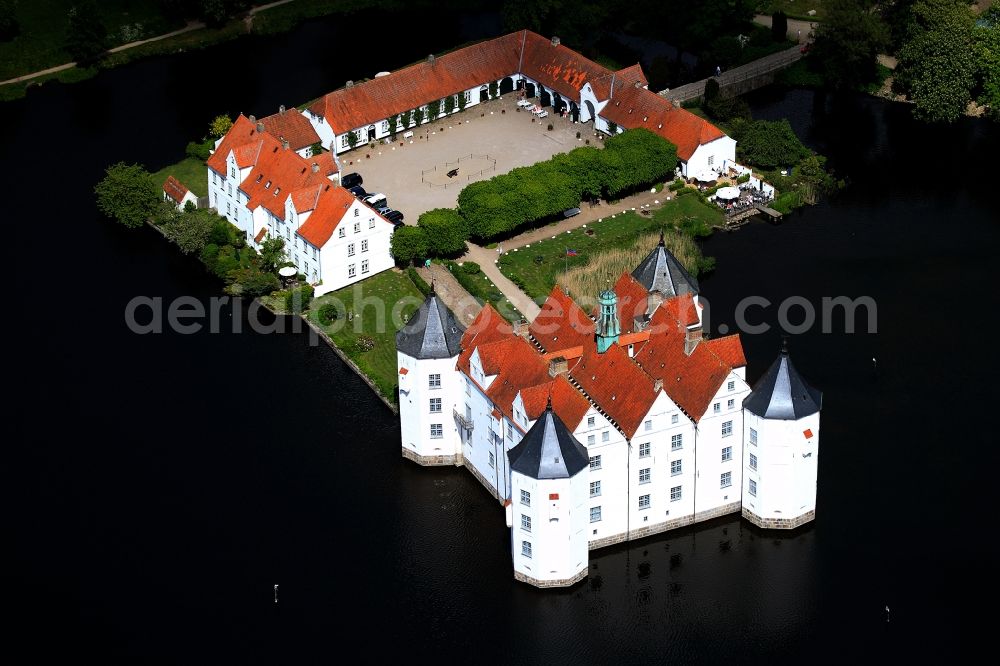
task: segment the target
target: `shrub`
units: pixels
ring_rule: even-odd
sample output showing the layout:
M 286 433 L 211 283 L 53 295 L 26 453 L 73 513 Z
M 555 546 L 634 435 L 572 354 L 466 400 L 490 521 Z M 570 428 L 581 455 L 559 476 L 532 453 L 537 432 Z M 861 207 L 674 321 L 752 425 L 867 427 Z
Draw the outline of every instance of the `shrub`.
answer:
M 428 239 L 425 231 L 422 227 L 403 226 L 395 230 L 391 238 L 390 245 L 391 253 L 397 263 L 403 265 L 408 264 L 419 258 L 426 257 L 428 249 Z
M 214 142 L 210 137 L 200 142 L 193 141 L 188 143 L 185 150 L 187 156 L 203 161 L 207 161 L 211 155 L 211 151 L 214 147 Z
M 470 262 L 464 262 L 460 267 L 463 272 L 469 275 L 477 275 L 481 273 L 481 267 L 477 263 L 469 261 Z
M 125 227 L 134 228 L 141 226 L 155 214 L 160 205 L 161 197 L 149 173 L 139 164 L 128 165 L 123 162 L 119 162 L 106 168 L 105 176 L 95 187 L 98 208 L 109 218 L 113 218 Z
M 751 178 L 751 174 L 748 172 L 738 177 L 736 181 L 737 184 L 741 184 L 749 182 L 750 178 Z
M 314 294 L 314 288 L 310 285 L 304 285 L 302 286 L 288 290 L 285 295 L 285 308 L 288 313 L 296 314 L 300 314 L 308 310 Z
M 804 146 L 795 134 L 787 120 L 771 121 L 760 120 L 736 123 L 732 136 L 737 142 L 737 150 L 746 163 L 766 169 L 795 164 L 810 154 L 809 149 Z
M 329 326 L 331 323 L 339 318 L 339 311 L 337 307 L 334 303 L 324 303 L 319 309 L 317 314 L 320 324 L 324 326 Z
M 413 267 L 408 267 L 406 270 L 407 275 L 419 291 L 426 297 L 431 293 L 431 287 L 426 282 Z
M 671 192 L 675 192 L 683 188 L 685 184 L 683 180 L 677 177 L 668 187 Z
M 365 335 L 360 335 L 354 343 L 355 347 L 358 352 L 367 352 L 372 350 L 376 346 L 376 342 L 371 336 Z

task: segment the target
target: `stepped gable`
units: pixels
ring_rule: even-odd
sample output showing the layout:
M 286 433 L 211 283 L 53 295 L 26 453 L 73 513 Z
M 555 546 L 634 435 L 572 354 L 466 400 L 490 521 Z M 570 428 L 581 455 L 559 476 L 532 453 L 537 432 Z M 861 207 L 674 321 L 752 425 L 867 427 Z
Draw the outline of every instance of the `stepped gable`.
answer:
M 257 132 L 255 124 L 241 114 L 236 120 L 231 128 L 206 162 L 207 166 L 220 175 L 227 176 L 227 162 L 228 156 L 231 151 L 235 152 L 236 161 L 240 168 L 245 168 L 254 164 L 259 154 L 262 141 L 262 133 Z
M 534 479 L 556 479 L 569 478 L 589 467 L 589 457 L 586 449 L 572 434 L 560 418 L 549 405 L 517 446 L 510 450 L 508 454 L 512 470 Z
M 338 135 L 417 108 L 435 99 L 440 99 L 481 85 L 485 81 L 501 79 L 517 73 L 524 33 L 517 32 L 459 49 L 434 58 L 433 62 L 423 61 L 380 77 L 329 93 L 309 106 L 310 112 L 323 118 Z
M 571 377 L 598 407 L 611 417 L 628 439 L 635 434 L 644 417 L 649 411 L 659 392 L 655 389 L 653 377 L 648 374 L 628 356 L 627 352 L 618 345 L 613 345 L 602 354 L 597 353 L 595 344 L 591 344 L 570 372 Z
M 685 294 L 697 294 L 699 289 L 697 281 L 681 264 L 679 260 L 666 248 L 662 231 L 659 243 L 633 271 L 631 275 L 649 292 L 658 291 L 663 295 L 664 299 Z
M 291 150 L 299 151 L 322 141 L 309 121 L 297 108 L 293 107 L 263 118 L 258 121 L 264 125 L 264 130 L 276 139 L 287 141 Z
M 666 99 L 648 90 L 634 87 L 624 88 L 614 96 L 599 114 L 624 128 L 644 127 L 676 145 L 678 157 L 683 160 L 688 161 L 700 144 L 705 144 L 727 135 L 714 125 L 682 108 L 675 107 Z
M 325 181 L 325 185 L 321 186 L 315 209 L 297 231 L 300 236 L 316 247 L 321 248 L 328 242 L 350 208 L 356 200 L 351 193 L 341 187 Z M 393 224 L 374 211 L 370 211 L 376 217 L 376 223 L 390 225 Z
M 551 400 L 552 409 L 571 431 L 576 429 L 591 406 L 588 400 L 562 375 L 558 375 L 554 380 L 545 383 L 520 390 L 526 416 L 529 421 L 537 420 L 545 410 L 547 403 Z
M 436 294 L 432 291 L 402 329 L 396 333 L 396 346 L 398 351 L 417 359 L 433 359 L 450 358 L 459 354 L 462 337 L 465 330 Z
M 662 381 L 663 388 L 671 399 L 696 422 L 701 419 L 724 381 L 729 377 L 732 367 L 717 354 L 711 341 L 700 342 L 689 355 L 684 353 L 686 328 L 691 323 L 698 323 L 691 295 L 687 295 L 668 300 L 654 313 L 649 327 L 652 334 L 649 340 L 633 358 L 650 375 Z M 717 348 L 731 354 L 733 341 L 728 340 Z
M 552 290 L 529 328 L 529 332 L 534 340 L 547 352 L 593 343 L 595 327 L 589 316 L 557 285 Z
M 796 420 L 819 412 L 822 404 L 822 393 L 805 382 L 792 363 L 788 353 L 787 342 L 783 342 L 781 353 L 768 370 L 756 384 L 743 403 L 745 409 L 763 418 L 770 419 Z

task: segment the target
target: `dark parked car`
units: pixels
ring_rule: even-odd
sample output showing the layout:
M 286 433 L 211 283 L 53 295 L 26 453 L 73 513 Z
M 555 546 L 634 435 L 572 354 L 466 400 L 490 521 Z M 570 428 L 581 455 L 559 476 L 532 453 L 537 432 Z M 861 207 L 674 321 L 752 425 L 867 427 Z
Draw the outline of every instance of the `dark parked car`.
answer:
M 575 208 L 570 208 L 564 211 L 563 214 L 564 218 L 570 218 L 580 214 L 581 211 L 580 208 L 574 207 Z
M 392 222 L 397 226 L 403 225 L 404 216 L 402 212 L 390 209 L 382 213 L 383 217 Z
M 360 199 L 366 197 L 367 193 L 364 188 L 358 185 L 351 187 L 347 190 L 352 193 L 355 197 Z
M 342 186 L 349 189 L 363 184 L 363 177 L 355 172 L 342 176 L 341 181 Z

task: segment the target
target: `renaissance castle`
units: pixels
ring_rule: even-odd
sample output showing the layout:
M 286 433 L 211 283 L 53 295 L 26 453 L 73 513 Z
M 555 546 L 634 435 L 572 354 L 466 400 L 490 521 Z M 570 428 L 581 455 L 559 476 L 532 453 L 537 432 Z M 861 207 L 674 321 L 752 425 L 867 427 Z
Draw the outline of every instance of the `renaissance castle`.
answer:
M 587 576 L 589 550 L 737 512 L 762 528 L 791 529 L 813 520 L 815 514 L 821 393 L 808 385 L 796 371 L 785 348 L 752 390 L 746 381 L 746 362 L 739 335 L 705 339 L 697 283 L 661 242 L 631 274 L 625 272 L 613 287 L 599 294 L 599 306 L 589 314 L 556 286 L 531 325 L 511 325 L 488 303 L 466 329 L 433 292 L 397 336 L 402 456 L 422 465 L 464 465 L 506 507 L 515 579 L 541 587 L 569 586 Z

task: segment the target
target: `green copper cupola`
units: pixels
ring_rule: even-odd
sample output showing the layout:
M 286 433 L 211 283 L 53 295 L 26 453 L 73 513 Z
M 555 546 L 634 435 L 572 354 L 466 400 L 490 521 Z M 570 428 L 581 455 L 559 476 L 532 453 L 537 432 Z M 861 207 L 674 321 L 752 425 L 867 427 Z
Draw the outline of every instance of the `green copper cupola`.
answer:
M 601 310 L 596 329 L 597 352 L 604 353 L 613 344 L 617 342 L 621 331 L 617 310 L 617 294 L 611 289 L 600 292 L 599 301 Z

